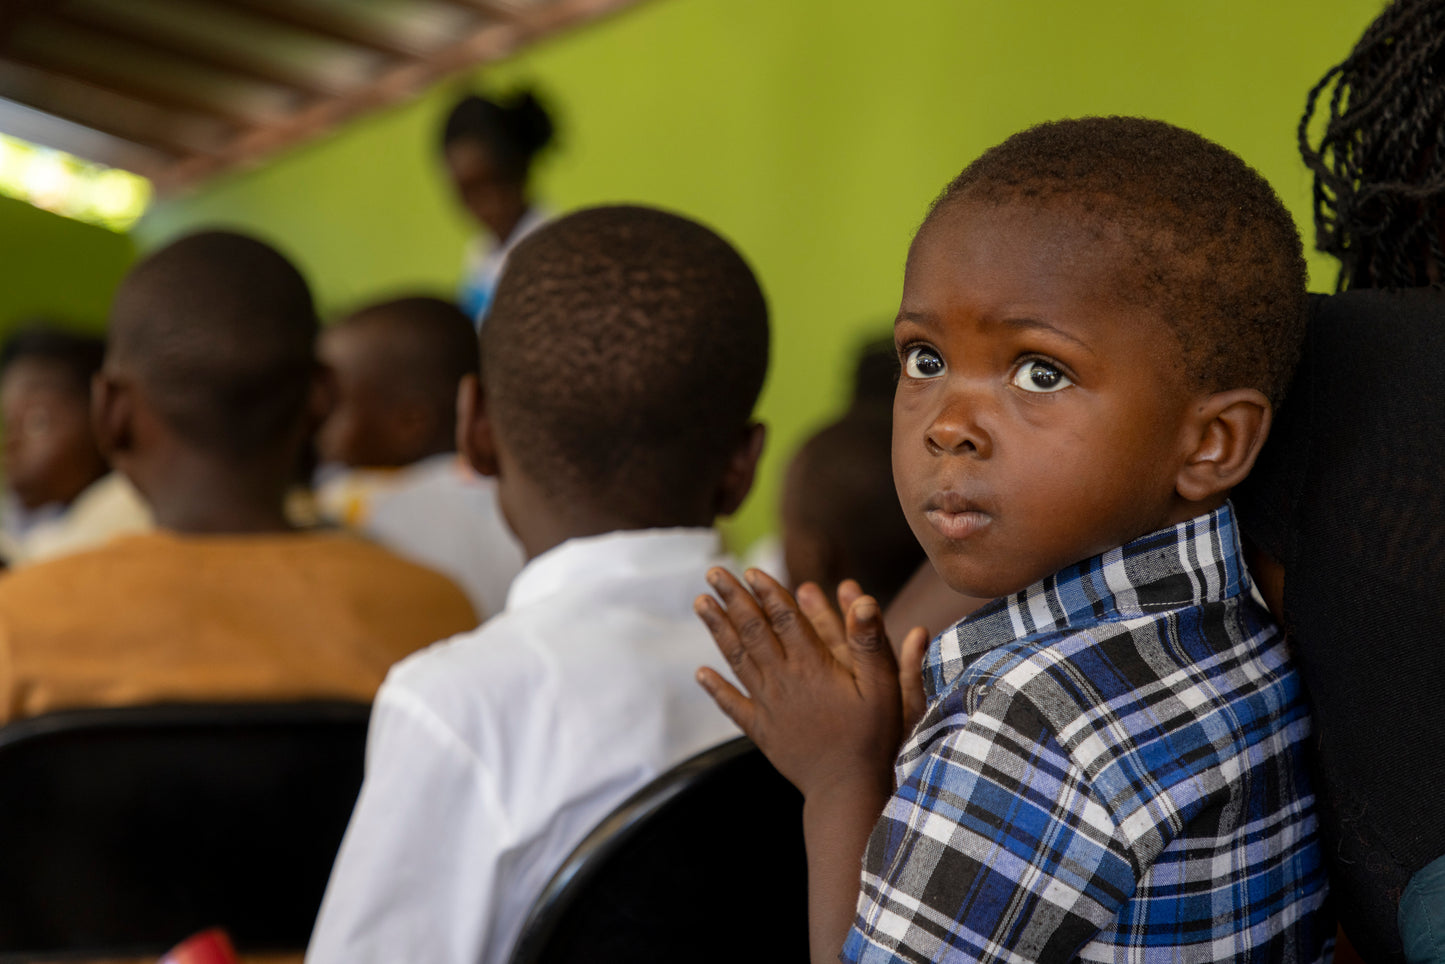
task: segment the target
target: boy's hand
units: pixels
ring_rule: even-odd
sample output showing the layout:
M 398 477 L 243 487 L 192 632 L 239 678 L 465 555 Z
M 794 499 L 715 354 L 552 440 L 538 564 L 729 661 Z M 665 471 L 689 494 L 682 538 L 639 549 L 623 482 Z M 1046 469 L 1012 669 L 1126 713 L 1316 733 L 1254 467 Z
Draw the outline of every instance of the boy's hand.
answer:
M 902 673 L 890 649 L 877 603 L 850 580 L 838 589 L 841 619 L 815 584 L 801 586 L 799 603 L 777 583 L 756 569 L 745 574 L 757 598 L 725 570 L 714 568 L 707 576 L 723 605 L 709 596 L 700 596 L 694 606 L 749 695 L 745 695 L 709 668 L 699 669 L 698 678 L 720 707 L 804 795 L 803 821 L 808 860 L 810 949 L 813 962 L 836 962 L 851 924 L 859 892 L 859 870 L 868 837 L 893 790 L 892 764 L 904 731 L 905 715 L 922 714 L 921 660 L 928 633 L 918 627 L 904 643 L 905 669 Z
M 845 665 L 852 667 L 852 658 L 844 623 L 839 613 L 849 613 L 854 602 L 865 595 L 856 580 L 848 579 L 840 583 L 837 592 L 837 609 L 830 605 L 824 593 L 815 583 L 807 582 L 798 587 L 796 599 L 799 606 L 836 659 Z M 922 664 L 930 638 L 926 627 L 916 626 L 905 635 L 898 651 L 898 677 L 902 699 L 902 734 L 909 734 L 926 710 L 926 698 L 922 680 Z
M 891 766 L 903 735 L 904 703 L 898 666 L 886 637 L 878 604 L 850 581 L 838 593 L 846 615 L 841 620 L 815 585 L 800 589 L 802 608 L 782 586 L 755 569 L 745 575 L 756 596 L 721 568 L 710 570 L 707 578 L 722 602 L 702 595 L 694 605 L 748 695 L 705 667 L 697 677 L 721 708 L 755 742 L 776 768 L 807 796 L 821 789 L 855 787 L 864 782 L 886 793 L 891 792 Z

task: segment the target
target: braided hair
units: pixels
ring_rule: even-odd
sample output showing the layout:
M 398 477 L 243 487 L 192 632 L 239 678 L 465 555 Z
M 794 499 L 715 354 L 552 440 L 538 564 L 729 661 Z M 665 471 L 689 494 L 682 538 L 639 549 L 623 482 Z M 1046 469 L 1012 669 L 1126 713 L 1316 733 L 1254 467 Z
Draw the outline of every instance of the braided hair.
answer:
M 1369 26 L 1347 58 L 1330 69 L 1310 92 L 1297 134 L 1305 163 L 1315 172 L 1314 205 L 1318 249 L 1339 259 L 1342 265 L 1336 289 L 1360 287 L 1413 287 L 1445 280 L 1445 104 L 1445 0 L 1395 0 Z M 1311 145 L 1308 130 L 1319 108 L 1327 111 L 1326 126 L 1317 148 Z

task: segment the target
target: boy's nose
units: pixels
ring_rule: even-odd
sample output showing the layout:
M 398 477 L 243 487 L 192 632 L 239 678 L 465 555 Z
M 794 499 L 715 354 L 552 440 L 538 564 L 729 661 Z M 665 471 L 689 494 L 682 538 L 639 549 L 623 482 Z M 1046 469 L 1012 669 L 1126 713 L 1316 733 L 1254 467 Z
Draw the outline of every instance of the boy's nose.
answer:
M 987 402 L 975 393 L 956 392 L 950 394 L 929 425 L 926 435 L 926 445 L 938 454 L 969 454 L 986 458 L 991 454 L 992 446 L 991 434 L 982 426 L 986 415 Z

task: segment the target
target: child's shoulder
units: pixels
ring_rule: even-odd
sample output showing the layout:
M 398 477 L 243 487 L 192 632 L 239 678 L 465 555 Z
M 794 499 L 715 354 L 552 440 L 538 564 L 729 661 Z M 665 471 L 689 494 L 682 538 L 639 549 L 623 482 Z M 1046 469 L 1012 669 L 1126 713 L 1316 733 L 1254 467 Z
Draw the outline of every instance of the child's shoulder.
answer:
M 1023 637 L 982 651 L 952 685 L 933 702 L 899 763 L 904 766 L 967 741 L 1049 743 L 1116 817 L 1161 796 L 1171 796 L 1175 806 L 1190 806 L 1185 799 L 1222 791 L 1240 774 L 1229 764 L 1243 753 L 1264 749 L 1272 755 L 1293 753 L 1308 731 L 1308 715 L 1298 675 L 1289 661 L 1282 633 L 1246 596 Z

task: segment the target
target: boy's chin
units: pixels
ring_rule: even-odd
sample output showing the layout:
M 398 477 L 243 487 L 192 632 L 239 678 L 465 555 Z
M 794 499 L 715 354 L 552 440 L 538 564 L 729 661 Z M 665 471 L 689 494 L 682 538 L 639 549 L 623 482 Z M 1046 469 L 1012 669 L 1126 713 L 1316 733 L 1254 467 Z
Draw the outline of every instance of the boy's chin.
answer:
M 1028 587 L 1039 579 L 1033 578 L 1020 582 L 1018 578 L 1009 578 L 1008 574 L 993 571 L 981 570 L 976 566 L 959 565 L 957 560 L 939 560 L 930 558 L 934 566 L 947 586 L 956 593 L 976 600 L 987 601 L 1010 595 Z

